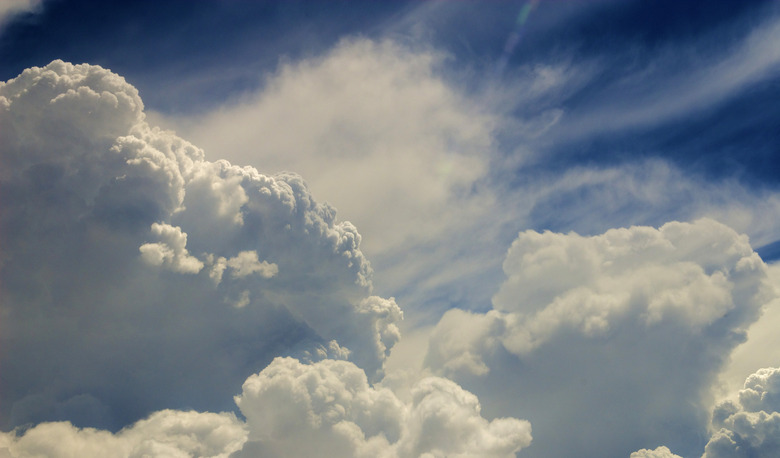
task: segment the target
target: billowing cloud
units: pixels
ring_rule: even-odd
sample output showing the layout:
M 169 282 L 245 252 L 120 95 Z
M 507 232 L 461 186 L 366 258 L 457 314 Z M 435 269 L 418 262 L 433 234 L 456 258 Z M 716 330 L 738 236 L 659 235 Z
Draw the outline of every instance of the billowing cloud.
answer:
M 114 434 L 108 431 L 91 428 L 77 428 L 68 422 L 41 423 L 23 432 L 0 433 L 0 455 L 21 458 L 44 456 L 49 457 L 70 457 L 97 458 L 109 456 L 118 457 L 202 457 L 225 458 L 242 448 L 247 439 L 246 426 L 232 414 L 200 413 L 192 411 L 162 410 Z
M 394 300 L 372 296 L 372 269 L 360 249 L 361 236 L 350 222 L 337 222 L 334 208 L 316 201 L 301 178 L 295 174 L 263 175 L 253 168 L 206 161 L 201 150 L 172 133 L 153 128 L 144 121 L 143 104 L 136 90 L 120 77 L 101 67 L 54 62 L 45 67 L 28 69 L 17 78 L 0 84 L 0 124 L 4 125 L 0 148 L 3 166 L 0 172 L 0 230 L 4 236 L 0 276 L 3 280 L 0 339 L 3 393 L 2 416 L 5 427 L 37 421 L 71 419 L 77 426 L 106 425 L 117 428 L 162 408 L 231 409 L 230 399 L 247 376 L 263 368 L 274 356 L 313 350 L 334 340 L 371 377 L 380 377 L 384 359 L 399 337 L 401 312 Z
M 770 457 L 777 456 L 780 452 L 780 368 L 764 368 L 749 376 L 746 380 L 743 388 L 738 394 L 738 402 L 725 401 L 717 405 L 713 413 L 712 425 L 715 432 L 706 446 L 704 458 Z
M 681 458 L 680 456 L 672 453 L 666 446 L 661 446 L 657 448 L 652 450 L 648 449 L 642 449 L 635 452 L 631 453 L 630 458 Z
M 203 268 L 203 263 L 193 256 L 190 256 L 186 248 L 187 234 L 182 232 L 181 228 L 172 226 L 165 224 L 153 223 L 151 227 L 152 233 L 158 238 L 164 240 L 160 242 L 142 244 L 139 250 L 144 260 L 149 264 L 157 266 L 164 265 L 177 272 L 197 274 Z
M 775 296 L 766 279 L 766 267 L 749 245 L 747 238 L 718 223 L 707 219 L 689 223 L 671 222 L 657 229 L 646 227 L 616 229 L 591 237 L 569 234 L 522 232 L 509 250 L 503 267 L 508 278 L 493 299 L 493 309 L 485 314 L 458 310 L 447 312 L 432 334 L 426 364 L 438 373 L 450 376 L 478 395 L 490 415 L 522 415 L 534 424 L 534 443 L 528 450 L 529 456 L 561 456 L 580 453 L 587 456 L 627 454 L 647 444 L 665 444 L 686 454 L 702 448 L 695 440 L 706 432 L 712 385 L 733 348 L 745 339 L 746 329 L 758 318 L 761 308 Z M 557 439 L 566 430 L 567 441 Z
M 77 429 L 68 422 L 43 423 L 23 432 L 0 433 L 0 452 L 21 458 L 44 455 L 54 457 L 78 456 L 83 457 L 197 456 L 210 457 L 244 456 L 287 457 L 317 457 L 321 456 L 409 458 L 416 457 L 514 457 L 516 452 L 531 443 L 531 428 L 529 422 L 510 418 L 487 420 L 480 415 L 480 406 L 476 397 L 449 380 L 433 377 L 422 380 L 412 388 L 412 400 L 403 403 L 390 389 L 371 387 L 364 371 L 348 361 L 325 360 L 312 364 L 303 364 L 292 358 L 278 358 L 262 371 L 246 380 L 241 394 L 234 398 L 247 422 L 242 422 L 232 413 L 205 413 L 166 410 L 157 412 L 116 433 L 90 428 Z

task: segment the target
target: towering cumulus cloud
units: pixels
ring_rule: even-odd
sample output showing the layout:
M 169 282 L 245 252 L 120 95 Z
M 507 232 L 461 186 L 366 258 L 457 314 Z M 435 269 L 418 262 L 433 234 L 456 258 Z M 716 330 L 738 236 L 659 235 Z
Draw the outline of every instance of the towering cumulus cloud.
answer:
M 0 172 L 0 230 L 2 234 L 2 302 L 0 379 L 3 389 L 2 418 L 5 427 L 39 420 L 76 419 L 77 423 L 121 426 L 159 407 L 229 408 L 243 380 L 279 354 L 304 351 L 335 340 L 370 377 L 380 377 L 384 358 L 399 337 L 400 310 L 393 300 L 371 296 L 371 268 L 359 248 L 360 236 L 352 224 L 336 221 L 334 209 L 313 199 L 301 178 L 291 175 L 264 176 L 254 169 L 204 161 L 202 151 L 172 134 L 146 125 L 138 92 L 120 77 L 99 67 L 56 61 L 44 68 L 32 68 L 0 87 L 2 168 Z
M 263 175 L 253 168 L 206 161 L 201 150 L 172 133 L 148 126 L 138 92 L 120 77 L 100 67 L 55 61 L 43 68 L 32 68 L 0 86 L 0 200 L 0 280 L 0 348 L 1 426 L 0 441 L 0 456 L 261 456 L 510 457 L 531 442 L 529 422 L 511 418 L 483 418 L 477 398 L 450 380 L 431 376 L 415 383 L 407 400 L 373 382 L 381 380 L 385 360 L 398 339 L 402 313 L 395 300 L 372 295 L 371 269 L 360 249 L 361 238 L 353 224 L 337 221 L 334 208 L 314 200 L 302 179 L 295 174 Z M 246 421 L 226 411 L 239 408 Z
M 747 238 L 718 223 L 707 219 L 689 223 L 668 223 L 660 228 L 638 227 L 611 230 L 592 238 L 571 234 L 523 232 L 511 246 L 503 266 L 507 279 L 494 298 L 494 309 L 483 315 L 454 309 L 444 316 L 432 336 L 427 363 L 439 373 L 450 376 L 478 395 L 491 415 L 521 414 L 534 425 L 534 440 L 526 456 L 624 456 L 643 447 L 647 456 L 666 456 L 663 449 L 649 450 L 662 445 L 687 457 L 701 452 L 706 442 L 713 382 L 734 347 L 745 339 L 745 331 L 774 293 L 766 281 L 766 266 L 750 247 Z

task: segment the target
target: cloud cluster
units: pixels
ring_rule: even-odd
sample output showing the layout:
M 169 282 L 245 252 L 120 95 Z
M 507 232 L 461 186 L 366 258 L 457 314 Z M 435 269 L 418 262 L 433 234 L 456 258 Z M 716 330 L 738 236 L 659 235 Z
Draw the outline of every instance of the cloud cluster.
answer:
M 246 448 L 247 456 L 289 456 L 312 457 L 318 456 L 373 457 L 464 456 L 509 457 L 531 442 L 531 428 L 528 422 L 510 418 L 501 418 L 488 421 L 480 415 L 480 406 L 476 397 L 451 381 L 435 377 L 423 379 L 412 388 L 412 400 L 405 404 L 390 389 L 370 387 L 363 371 L 350 362 L 326 360 L 308 366 L 290 358 L 280 358 L 275 360 L 262 372 L 247 379 L 243 387 L 243 393 L 235 398 L 250 427 L 250 443 Z
M 762 306 L 773 298 L 774 291 L 767 285 L 766 266 L 750 247 L 747 238 L 716 222 L 705 219 L 690 223 L 671 222 L 659 228 L 637 227 L 610 230 L 596 237 L 528 231 L 521 233 L 508 252 L 503 268 L 508 278 L 494 297 L 492 310 L 484 314 L 455 309 L 446 313 L 432 334 L 426 364 L 440 374 L 449 376 L 479 396 L 489 415 L 522 415 L 534 424 L 534 443 L 527 451 L 532 456 L 565 456 L 576 452 L 589 456 L 627 454 L 645 444 L 666 444 L 687 454 L 703 447 L 690 438 L 705 437 L 712 385 L 732 349 L 744 340 L 747 327 L 757 319 Z M 566 431 L 567 441 L 557 440 L 562 431 Z
M 361 237 L 352 223 L 337 221 L 334 208 L 315 201 L 301 177 L 287 173 L 267 177 L 253 168 L 206 160 L 201 150 L 173 134 L 147 125 L 138 92 L 120 77 L 100 67 L 55 61 L 43 68 L 33 67 L 0 87 L 0 124 L 7 127 L 0 143 L 4 167 L 0 171 L 0 193 L 7 203 L 0 208 L 0 230 L 4 236 L 0 272 L 3 281 L 0 332 L 3 428 L 17 428 L 0 436 L 0 454 L 14 456 L 323 456 L 441 457 L 446 456 L 510 457 L 531 442 L 530 423 L 512 418 L 484 418 L 477 397 L 448 380 L 432 376 L 411 386 L 408 400 L 369 382 L 381 378 L 385 360 L 398 339 L 402 312 L 394 300 L 372 295 L 371 269 L 360 248 Z M 234 399 L 246 421 L 224 412 L 243 381 L 243 391 Z
M 713 413 L 712 426 L 716 431 L 706 446 L 704 458 L 771 457 L 780 455 L 780 368 L 764 368 L 749 376 L 746 380 L 743 388 L 738 395 L 738 402 L 725 401 L 717 405 Z
M 117 428 L 163 407 L 224 410 L 243 380 L 280 354 L 296 354 L 335 340 L 371 378 L 381 377 L 383 360 L 398 339 L 401 312 L 394 300 L 371 295 L 371 267 L 360 249 L 361 236 L 350 222 L 337 222 L 335 209 L 314 199 L 302 179 L 295 174 L 263 175 L 253 168 L 206 161 L 201 150 L 173 134 L 147 125 L 138 91 L 120 77 L 100 67 L 55 61 L 43 68 L 34 67 L 0 86 L 0 122 L 3 126 L 0 225 L 4 240 L 0 268 L 3 280 L 0 343 L 4 401 L 1 408 L 5 427 L 43 420 L 74 419 L 80 425 L 108 424 Z
M 365 372 L 350 362 L 329 360 L 307 365 L 292 358 L 277 358 L 260 373 L 250 376 L 244 383 L 242 393 L 234 398 L 247 422 L 242 422 L 230 413 L 205 413 L 163 410 L 116 433 L 90 428 L 78 429 L 67 422 L 43 423 L 23 432 L 0 433 L 0 455 L 23 458 L 43 455 L 53 457 L 77 456 L 84 457 L 114 456 L 119 457 L 160 456 L 245 457 L 317 457 L 321 456 L 358 457 L 514 457 L 516 452 L 531 442 L 531 428 L 528 422 L 510 418 L 487 420 L 480 415 L 480 406 L 476 397 L 449 380 L 433 377 L 422 380 L 412 388 L 413 397 L 410 402 L 402 402 L 389 389 L 370 387 Z

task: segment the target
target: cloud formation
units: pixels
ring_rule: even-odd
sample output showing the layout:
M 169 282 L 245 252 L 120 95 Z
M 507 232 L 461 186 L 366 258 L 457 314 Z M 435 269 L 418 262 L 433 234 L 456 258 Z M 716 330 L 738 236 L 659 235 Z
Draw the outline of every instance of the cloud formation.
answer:
M 725 401 L 717 405 L 713 413 L 712 425 L 716 432 L 707 444 L 703 458 L 772 457 L 780 454 L 780 368 L 763 368 L 748 377 L 743 388 L 738 394 L 738 402 Z
M 257 455 L 279 457 L 289 456 L 312 457 L 318 456 L 373 457 L 466 456 L 509 457 L 531 442 L 531 428 L 528 422 L 510 418 L 501 418 L 488 421 L 480 415 L 480 406 L 476 397 L 449 380 L 433 377 L 422 380 L 412 387 L 412 399 L 409 403 L 402 402 L 390 389 L 370 387 L 363 371 L 347 361 L 325 360 L 308 366 L 290 358 L 278 358 L 260 373 L 247 379 L 243 386 L 243 393 L 235 398 L 250 427 L 250 441 L 247 456 Z
M 195 407 L 212 410 L 230 409 L 229 401 L 244 379 L 280 354 L 295 354 L 335 340 L 372 377 L 380 377 L 385 357 L 399 337 L 401 312 L 394 300 L 372 296 L 371 267 L 360 249 L 361 236 L 350 222 L 337 222 L 334 208 L 316 201 L 301 178 L 295 174 L 263 175 L 253 168 L 206 161 L 201 150 L 169 132 L 153 128 L 144 121 L 143 104 L 136 90 L 120 77 L 100 67 L 55 61 L 43 68 L 34 67 L 0 86 L 0 122 L 4 127 L 0 150 L 4 166 L 0 174 L 0 193 L 6 202 L 0 211 L 0 228 L 4 237 L 2 265 L 2 370 L 4 427 L 42 420 L 73 419 L 80 425 L 111 424 L 116 428 L 163 407 Z
M 479 396 L 490 415 L 522 415 L 534 424 L 534 443 L 528 450 L 529 456 L 565 456 L 577 452 L 589 456 L 628 454 L 646 444 L 664 444 L 688 454 L 704 446 L 691 439 L 705 434 L 713 384 L 732 349 L 745 340 L 747 327 L 758 318 L 762 306 L 775 296 L 766 279 L 766 267 L 749 245 L 747 238 L 718 223 L 707 219 L 689 223 L 671 222 L 659 228 L 637 227 L 610 230 L 599 236 L 523 231 L 509 250 L 503 267 L 508 278 L 493 299 L 493 309 L 485 314 L 458 310 L 448 311 L 433 331 L 425 363 L 439 374 L 449 376 Z M 562 430 L 567 432 L 567 441 L 556 439 Z
M 244 382 L 242 392 L 235 400 L 247 422 L 242 422 L 232 413 L 205 413 L 166 410 L 157 412 L 116 433 L 90 428 L 77 429 L 68 422 L 43 423 L 23 432 L 0 433 L 0 452 L 21 458 L 43 455 L 53 457 L 79 456 L 86 457 L 114 456 L 121 457 L 160 456 L 245 457 L 318 457 L 322 456 L 407 458 L 420 457 L 482 457 L 509 458 L 531 442 L 531 428 L 529 422 L 510 418 L 500 418 L 489 421 L 480 415 L 480 406 L 476 397 L 449 380 L 433 377 L 422 380 L 413 387 L 411 402 L 402 402 L 390 389 L 370 387 L 365 372 L 349 361 L 324 360 L 313 364 L 303 364 L 292 358 L 277 358 L 261 372 L 251 376 Z
M 0 455 L 22 458 L 41 456 L 52 457 L 68 457 L 97 458 L 109 456 L 118 457 L 202 457 L 225 458 L 242 448 L 247 439 L 246 426 L 232 414 L 200 413 L 192 411 L 162 410 L 114 434 L 108 431 L 91 428 L 77 428 L 68 422 L 41 423 L 21 433 L 0 433 Z

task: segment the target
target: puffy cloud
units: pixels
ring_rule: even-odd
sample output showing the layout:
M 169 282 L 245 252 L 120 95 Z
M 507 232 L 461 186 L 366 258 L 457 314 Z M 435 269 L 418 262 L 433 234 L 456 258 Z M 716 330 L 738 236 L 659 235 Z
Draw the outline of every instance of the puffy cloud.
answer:
M 260 373 L 247 379 L 241 395 L 235 398 L 250 427 L 250 442 L 245 450 L 249 453 L 262 452 L 263 456 L 314 456 L 375 457 L 462 456 L 509 457 L 531 442 L 530 423 L 512 418 L 501 418 L 488 421 L 480 415 L 480 406 L 476 397 L 449 380 L 435 377 L 423 379 L 412 388 L 412 400 L 404 404 L 390 389 L 370 387 L 363 371 L 347 361 L 326 360 L 307 366 L 291 358 L 278 358 Z
M 630 458 L 683 458 L 678 455 L 672 453 L 666 446 L 661 446 L 653 450 L 647 449 L 642 449 L 635 452 L 631 453 Z
M 432 333 L 426 364 L 440 374 L 448 375 L 479 396 L 489 415 L 522 415 L 534 424 L 535 443 L 526 451 L 531 456 L 561 456 L 575 454 L 594 456 L 627 454 L 647 443 L 664 443 L 686 454 L 704 447 L 691 438 L 704 437 L 714 381 L 732 349 L 745 340 L 746 330 L 758 317 L 762 306 L 775 296 L 766 279 L 766 267 L 751 248 L 747 238 L 714 221 L 705 219 L 690 223 L 671 222 L 659 228 L 637 227 L 610 230 L 599 236 L 523 231 L 509 250 L 503 267 L 508 278 L 494 297 L 493 310 L 483 313 L 454 310 L 447 312 Z M 557 440 L 564 430 L 568 440 Z
M 749 376 L 745 382 L 744 387 L 738 394 L 738 402 L 725 401 L 717 405 L 713 413 L 712 425 L 716 431 L 706 446 L 704 458 L 770 457 L 777 456 L 780 451 L 780 368 L 764 368 Z
M 257 274 L 266 278 L 270 278 L 278 273 L 278 268 L 275 264 L 270 264 L 264 261 L 260 262 L 256 251 L 242 251 L 236 256 L 227 260 L 225 264 L 233 270 L 232 275 L 236 277 L 241 278 L 254 274 Z
M 292 358 L 277 358 L 261 372 L 249 377 L 235 400 L 246 419 L 244 423 L 231 413 L 204 413 L 167 410 L 159 411 L 115 433 L 91 428 L 77 428 L 68 422 L 41 423 L 23 432 L 0 433 L 0 454 L 17 458 L 40 456 L 63 457 L 92 457 L 105 456 L 130 457 L 150 456 L 170 457 L 187 456 L 220 457 L 234 456 L 301 457 L 329 456 L 350 457 L 514 457 L 516 452 L 531 443 L 531 428 L 529 422 L 510 418 L 500 418 L 489 421 L 481 416 L 477 398 L 451 381 L 435 377 L 426 378 L 412 387 L 412 400 L 403 403 L 390 389 L 370 386 L 364 371 L 348 361 L 325 360 L 312 364 L 303 364 Z
M 242 448 L 247 439 L 246 426 L 231 413 L 200 413 L 192 411 L 162 410 L 114 434 L 108 431 L 91 428 L 77 428 L 68 422 L 43 423 L 26 430 L 22 435 L 16 432 L 0 433 L 0 454 L 16 458 L 49 457 L 71 457 L 96 458 L 109 456 L 118 457 L 202 457 L 225 458 Z
M 162 408 L 224 411 L 243 380 L 281 354 L 299 354 L 336 341 L 341 351 L 373 378 L 380 377 L 386 356 L 399 337 L 397 323 L 403 315 L 394 300 L 372 295 L 372 270 L 360 247 L 361 237 L 354 225 L 337 219 L 335 209 L 314 199 L 302 179 L 294 174 L 263 175 L 254 168 L 204 160 L 203 151 L 172 133 L 148 126 L 138 92 L 120 76 L 100 67 L 56 61 L 45 67 L 27 69 L 17 78 L 0 84 L 0 153 L 3 165 L 0 175 L 0 231 L 4 236 L 0 254 L 0 276 L 3 280 L 0 329 L 0 378 L 4 397 L 0 412 L 5 427 L 44 420 L 72 420 L 74 425 L 120 427 Z
M 187 234 L 182 232 L 181 228 L 172 226 L 165 224 L 153 223 L 151 227 L 152 233 L 159 238 L 163 240 L 162 242 L 142 244 L 139 249 L 145 262 L 152 265 L 158 266 L 163 265 L 177 272 L 196 274 L 203 268 L 203 263 L 193 256 L 190 256 L 186 248 Z

